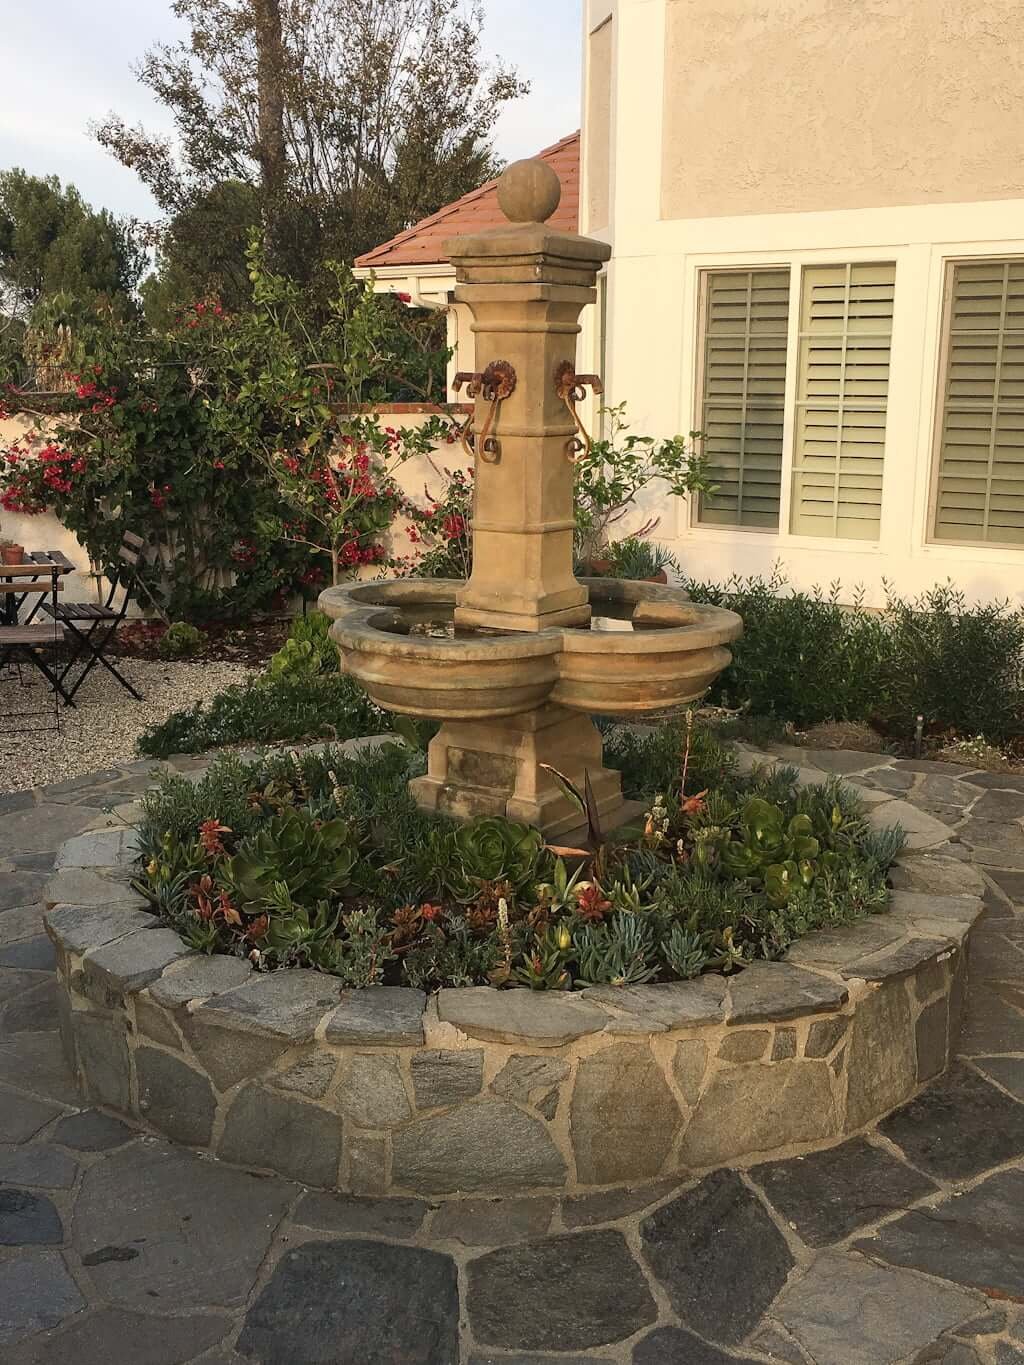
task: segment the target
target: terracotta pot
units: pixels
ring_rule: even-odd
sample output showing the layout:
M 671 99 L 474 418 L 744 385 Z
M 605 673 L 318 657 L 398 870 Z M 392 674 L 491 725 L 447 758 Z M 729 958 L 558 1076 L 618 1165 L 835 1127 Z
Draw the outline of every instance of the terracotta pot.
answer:
M 587 576 L 599 577 L 606 576 L 612 567 L 612 561 L 606 558 L 590 560 Z
M 658 584 L 667 585 L 668 579 L 666 571 L 663 569 L 645 579 L 644 581 Z
M 25 547 L 21 545 L 7 545 L 0 548 L 0 562 L 7 565 L 19 565 L 25 562 Z

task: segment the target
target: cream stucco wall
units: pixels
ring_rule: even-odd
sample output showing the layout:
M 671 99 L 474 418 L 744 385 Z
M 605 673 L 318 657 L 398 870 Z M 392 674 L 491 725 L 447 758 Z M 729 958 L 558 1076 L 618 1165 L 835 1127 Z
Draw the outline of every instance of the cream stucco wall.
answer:
M 586 129 L 587 146 L 585 157 L 588 170 L 581 205 L 582 226 L 585 233 L 607 227 L 610 219 L 611 127 L 612 109 L 613 25 L 610 16 L 588 35 L 583 125 Z
M 1010 0 L 695 0 L 668 0 L 666 16 L 662 209 L 668 218 L 1009 198 L 1024 192 L 1021 147 L 1024 143 L 1024 59 L 1020 6 Z
M 663 435 L 688 431 L 700 424 L 695 394 L 699 283 L 701 270 L 789 266 L 795 301 L 803 264 L 867 260 L 897 262 L 881 532 L 878 542 L 823 540 L 772 532 L 694 526 L 685 504 L 661 497 L 637 512 L 661 517 L 655 537 L 668 543 L 696 577 L 765 573 L 780 560 L 795 584 L 805 588 L 839 579 L 847 596 L 860 584 L 875 605 L 884 602 L 884 578 L 909 595 L 950 577 L 974 599 L 1008 597 L 1024 603 L 1024 550 L 992 546 L 952 546 L 931 542 L 929 509 L 944 278 L 948 261 L 966 256 L 1024 256 L 1024 196 L 929 203 L 818 208 L 814 211 L 780 212 L 773 197 L 751 194 L 741 212 L 662 216 L 663 145 L 670 141 L 666 84 L 677 68 L 662 60 L 671 12 L 718 16 L 736 26 L 740 13 L 769 26 L 776 14 L 822 12 L 845 16 L 855 6 L 838 0 L 616 0 L 611 226 L 606 233 L 615 248 L 609 265 L 605 380 L 610 403 L 626 400 L 633 429 Z M 868 31 L 897 10 L 934 11 L 946 35 L 981 32 L 975 22 L 976 8 L 988 14 L 999 34 L 1014 5 L 975 5 L 969 0 L 860 1 Z M 799 42 L 776 49 L 776 62 L 787 67 L 772 74 L 780 102 L 806 53 Z M 719 106 L 712 101 L 684 151 L 698 164 L 703 154 L 698 142 L 718 138 Z M 792 402 L 787 402 L 780 525 L 786 528 L 793 439 Z M 699 55 L 680 78 L 705 91 L 728 79 Z M 1024 133 L 1024 81 L 1015 95 L 1002 84 L 995 90 L 1009 123 Z M 751 145 L 758 145 L 759 119 L 777 116 L 758 107 L 745 115 Z M 589 0 L 584 27 L 605 17 L 609 0 Z M 963 75 L 981 89 L 990 76 L 982 64 Z M 794 366 L 796 306 L 791 309 L 790 375 Z M 721 172 L 716 193 L 733 194 L 730 173 Z M 731 48 L 714 45 L 720 65 L 735 60 Z M 1008 69 L 1021 59 L 1020 41 L 1005 59 Z M 915 55 L 906 70 L 922 79 Z M 875 141 L 877 158 L 888 155 Z

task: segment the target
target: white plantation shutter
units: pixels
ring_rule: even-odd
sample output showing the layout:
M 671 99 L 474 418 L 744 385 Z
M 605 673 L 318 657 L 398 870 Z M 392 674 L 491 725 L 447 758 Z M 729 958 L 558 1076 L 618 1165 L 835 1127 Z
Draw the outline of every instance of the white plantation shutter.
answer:
M 805 268 L 803 273 L 794 444 L 791 531 L 801 535 L 872 540 L 878 538 L 882 497 L 888 386 L 896 265 L 869 263 Z
M 1024 261 L 986 261 L 954 264 L 949 292 L 944 385 L 941 400 L 935 527 L 937 539 L 1024 545 Z
M 789 295 L 789 270 L 765 270 L 708 272 L 704 278 L 705 305 L 703 319 L 700 427 L 711 479 L 718 487 L 718 493 L 700 499 L 699 523 L 771 528 L 778 527 L 785 399 Z

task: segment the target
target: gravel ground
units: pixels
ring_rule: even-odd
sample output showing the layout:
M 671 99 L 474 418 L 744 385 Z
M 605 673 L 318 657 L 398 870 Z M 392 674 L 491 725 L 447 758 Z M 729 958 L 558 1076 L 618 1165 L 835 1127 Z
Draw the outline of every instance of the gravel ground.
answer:
M 242 681 L 260 671 L 241 664 L 117 660 L 118 666 L 146 698 L 139 703 L 104 670 L 96 668 L 76 695 L 76 709 L 61 707 L 61 734 L 54 730 L 52 695 L 40 674 L 23 669 L 24 689 L 8 669 L 0 672 L 0 793 L 22 790 L 58 782 L 138 757 L 134 742 L 145 728 L 178 710 L 210 698 L 231 683 Z M 16 730 L 29 726 L 46 726 L 45 731 L 20 734 Z

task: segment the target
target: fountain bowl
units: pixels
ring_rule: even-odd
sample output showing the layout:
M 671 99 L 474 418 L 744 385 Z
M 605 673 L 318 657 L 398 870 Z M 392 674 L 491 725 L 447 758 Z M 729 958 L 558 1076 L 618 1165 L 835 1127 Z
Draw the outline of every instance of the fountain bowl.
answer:
M 452 617 L 462 580 L 430 579 L 385 580 L 326 589 L 318 604 L 334 622 L 331 631 L 345 669 L 357 679 L 376 703 L 389 711 L 444 720 L 476 720 L 512 716 L 552 703 L 576 712 L 595 715 L 631 715 L 669 710 L 699 698 L 732 659 L 726 645 L 742 633 L 742 619 L 726 609 L 693 603 L 683 589 L 620 579 L 584 578 L 593 613 L 590 627 L 552 627 L 532 633 L 455 628 Z

